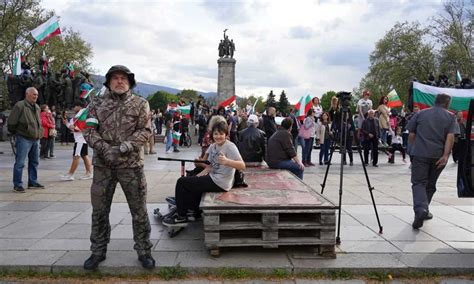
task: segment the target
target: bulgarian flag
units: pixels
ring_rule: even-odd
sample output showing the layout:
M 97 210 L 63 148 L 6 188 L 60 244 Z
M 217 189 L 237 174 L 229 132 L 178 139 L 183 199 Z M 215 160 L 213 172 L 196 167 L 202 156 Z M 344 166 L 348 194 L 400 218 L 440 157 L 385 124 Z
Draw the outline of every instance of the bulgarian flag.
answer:
M 82 131 L 83 130 L 86 128 L 86 122 L 88 114 L 88 108 L 83 108 L 75 115 L 73 124 Z
M 451 96 L 451 102 L 449 108 L 450 111 L 455 112 L 462 111 L 464 118 L 467 118 L 469 107 L 470 102 L 474 97 L 474 89 L 464 89 L 444 88 L 440 88 L 422 84 L 418 82 L 413 82 L 413 92 L 412 96 L 413 100 L 413 105 L 417 106 L 421 109 L 429 108 L 434 105 L 436 95 L 442 93 L 447 94 Z
M 17 51 L 15 54 L 15 60 L 13 68 L 13 75 L 21 75 L 22 71 L 21 64 L 21 51 Z
M 80 94 L 80 98 L 85 99 L 91 94 L 94 89 L 93 89 L 92 85 L 91 85 L 87 83 L 82 83 L 80 87 L 81 92 Z
M 176 111 L 178 107 L 177 103 L 169 103 L 167 106 L 166 112 L 172 111 Z
M 33 30 L 32 29 L 31 33 L 33 37 L 40 45 L 44 45 L 46 41 L 50 38 L 55 36 L 61 34 L 61 31 L 59 25 L 58 19 L 55 15 L 48 20 Z
M 391 108 L 404 106 L 398 95 L 394 88 L 393 90 L 388 93 L 387 98 L 388 96 L 388 101 L 387 106 Z
M 312 106 L 311 97 L 310 95 L 305 95 L 307 96 L 303 96 L 295 106 L 296 111 L 296 117 L 301 120 L 302 119 L 305 117 L 308 111 Z
M 189 118 L 188 119 L 192 116 L 190 114 L 191 108 L 191 104 L 187 104 L 189 105 L 182 106 L 178 106 L 177 109 L 177 110 L 181 112 L 181 114 L 185 116 L 185 118 Z
M 95 118 L 94 118 L 91 117 L 86 119 L 86 128 L 97 128 L 98 124 L 98 120 Z
M 219 107 L 224 107 L 224 108 L 230 105 L 236 101 L 236 95 L 234 95 L 229 98 L 223 101 L 219 104 Z
M 172 135 L 173 141 L 172 143 L 174 144 L 178 144 L 180 139 L 181 133 L 176 131 L 173 131 Z
M 92 88 L 88 90 L 83 90 L 80 95 L 80 98 L 84 99 L 88 98 L 93 91 L 94 89 Z
M 462 78 L 459 70 L 457 70 L 456 75 L 456 77 L 457 81 L 461 82 L 462 80 Z

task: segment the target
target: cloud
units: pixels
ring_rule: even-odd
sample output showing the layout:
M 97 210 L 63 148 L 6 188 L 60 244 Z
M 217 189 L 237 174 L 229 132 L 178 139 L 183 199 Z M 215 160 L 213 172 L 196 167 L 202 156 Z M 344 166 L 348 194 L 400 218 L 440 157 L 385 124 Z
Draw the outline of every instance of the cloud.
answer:
M 243 1 L 228 1 L 208 0 L 204 0 L 201 5 L 208 13 L 220 22 L 230 24 L 241 23 L 245 22 L 250 19 L 250 16 L 247 7 L 246 3 Z
M 311 27 L 303 26 L 294 26 L 296 27 L 291 27 L 289 31 L 289 37 L 295 39 L 305 39 L 312 38 L 315 33 L 313 29 Z

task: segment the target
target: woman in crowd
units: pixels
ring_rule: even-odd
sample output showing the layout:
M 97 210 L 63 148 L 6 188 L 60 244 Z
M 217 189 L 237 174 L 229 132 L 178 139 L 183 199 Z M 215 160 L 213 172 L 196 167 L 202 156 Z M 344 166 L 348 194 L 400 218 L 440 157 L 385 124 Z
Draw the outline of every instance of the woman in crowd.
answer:
M 188 225 L 188 211 L 198 212 L 202 194 L 206 192 L 227 192 L 233 187 L 235 170 L 245 170 L 245 165 L 235 144 L 226 139 L 229 131 L 227 123 L 224 120 L 213 125 L 211 131 L 214 143 L 210 145 L 206 153 L 210 163 L 205 169 L 195 176 L 182 177 L 178 179 L 175 190 L 176 204 L 176 214 L 164 219 L 163 224 L 167 226 L 182 227 Z
M 315 114 L 315 117 L 316 121 L 319 120 L 323 112 L 323 109 L 320 103 L 320 99 L 318 97 L 314 97 L 312 100 L 313 107 L 312 105 L 312 107 Z
M 317 131 L 319 132 L 319 136 L 321 140 L 320 147 L 319 160 L 319 164 L 323 166 L 323 158 L 324 160 L 324 164 L 328 164 L 329 150 L 330 147 L 332 134 L 331 129 L 331 120 L 328 112 L 324 112 L 321 117 L 321 120 L 318 122 L 317 127 Z
M 52 122 L 52 118 L 48 105 L 44 104 L 40 106 L 41 111 L 40 116 L 41 120 L 41 124 L 43 128 L 43 136 L 40 141 L 40 158 L 44 159 L 48 159 L 50 158 L 48 154 L 49 150 L 49 140 L 50 134 L 49 136 L 50 129 L 55 129 L 55 126 L 53 120 Z
M 305 167 L 314 166 L 315 164 L 311 162 L 311 157 L 313 146 L 315 134 L 316 126 L 315 118 L 315 114 L 312 108 L 311 107 L 308 111 L 303 123 L 300 127 L 305 128 L 302 130 L 309 133 L 304 137 L 304 140 L 305 144 L 303 149 L 302 156 L 302 162 Z
M 389 131 L 390 123 L 389 125 L 390 108 L 387 106 L 388 102 L 388 97 L 383 95 L 380 99 L 379 104 L 377 111 L 379 115 L 378 119 L 379 121 L 380 132 L 381 142 L 384 147 L 388 147 L 387 140 L 387 136 Z

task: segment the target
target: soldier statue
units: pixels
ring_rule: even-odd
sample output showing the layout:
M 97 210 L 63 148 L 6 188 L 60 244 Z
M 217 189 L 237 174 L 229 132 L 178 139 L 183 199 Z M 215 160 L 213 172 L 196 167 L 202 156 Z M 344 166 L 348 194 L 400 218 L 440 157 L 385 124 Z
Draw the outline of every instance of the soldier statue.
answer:
M 226 58 L 233 58 L 234 53 L 235 49 L 235 45 L 233 41 L 233 39 L 229 40 L 228 36 L 225 34 L 227 30 L 226 28 L 224 31 L 224 39 L 220 41 L 218 49 L 219 51 L 219 57 L 221 58 L 225 57 Z

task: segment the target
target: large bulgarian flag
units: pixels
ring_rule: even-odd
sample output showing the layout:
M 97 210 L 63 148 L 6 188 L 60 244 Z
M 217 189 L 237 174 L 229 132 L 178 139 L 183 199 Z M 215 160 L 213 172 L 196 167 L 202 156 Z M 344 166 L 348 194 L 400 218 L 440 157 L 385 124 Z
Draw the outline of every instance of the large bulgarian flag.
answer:
M 219 107 L 224 107 L 224 108 L 230 105 L 236 101 L 236 95 L 234 95 L 232 96 L 227 99 L 223 101 L 219 104 Z
M 393 90 L 389 92 L 387 96 L 388 100 L 387 106 L 391 108 L 398 107 L 402 107 L 403 105 L 403 104 L 394 88 Z
M 308 111 L 312 106 L 311 97 L 310 95 L 306 95 L 306 96 L 301 97 L 299 101 L 295 106 L 296 113 L 296 117 L 301 120 L 305 117 Z
M 46 41 L 50 38 L 55 36 L 61 34 L 61 31 L 59 25 L 59 21 L 57 17 L 53 15 L 50 19 L 33 30 L 32 29 L 31 33 L 33 37 L 40 45 L 44 45 Z
M 469 108 L 470 100 L 474 98 L 474 89 L 466 89 L 444 88 L 435 87 L 427 85 L 422 84 L 418 82 L 413 82 L 413 92 L 412 96 L 413 100 L 413 105 L 423 109 L 433 106 L 437 94 L 441 94 L 443 93 L 451 96 L 451 103 L 449 109 L 450 111 L 455 112 L 462 111 L 464 118 L 467 118 Z
M 189 105 L 182 106 L 178 106 L 177 109 L 177 110 L 181 112 L 181 114 L 185 116 L 185 118 L 189 119 L 191 117 L 190 113 L 191 109 L 191 104 L 187 104 Z

